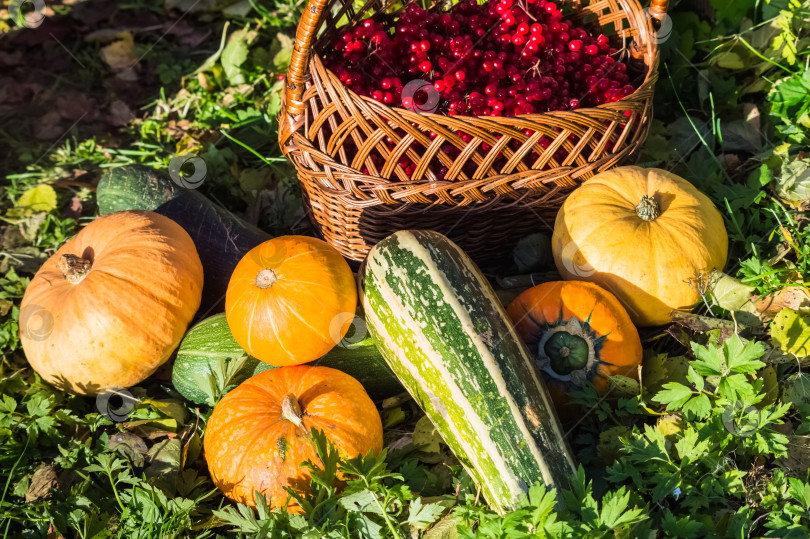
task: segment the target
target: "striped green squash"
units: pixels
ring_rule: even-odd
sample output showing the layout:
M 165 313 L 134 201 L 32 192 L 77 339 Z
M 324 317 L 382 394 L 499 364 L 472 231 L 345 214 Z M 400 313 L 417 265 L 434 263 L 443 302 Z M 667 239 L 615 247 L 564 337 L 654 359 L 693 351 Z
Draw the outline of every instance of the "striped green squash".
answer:
M 521 493 L 538 480 L 548 486 L 569 487 L 576 467 L 546 388 L 492 288 L 471 260 L 452 242 L 440 234 L 429 231 L 401 231 L 390 236 L 373 247 L 365 263 L 363 304 L 369 329 L 385 359 L 480 487 L 491 507 L 502 513 L 514 507 Z

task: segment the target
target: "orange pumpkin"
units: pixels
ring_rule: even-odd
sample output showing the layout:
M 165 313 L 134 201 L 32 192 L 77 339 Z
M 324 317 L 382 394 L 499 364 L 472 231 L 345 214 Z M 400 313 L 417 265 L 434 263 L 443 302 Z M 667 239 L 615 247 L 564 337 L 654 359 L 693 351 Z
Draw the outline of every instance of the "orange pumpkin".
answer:
M 205 455 L 213 482 L 229 499 L 254 506 L 254 491 L 262 492 L 273 507 L 282 508 L 289 499 L 285 486 L 302 493 L 309 489 L 310 470 L 299 465 L 308 460 L 320 465 L 311 436 L 311 429 L 322 430 L 342 456 L 353 457 L 367 454 L 370 450 L 379 451 L 382 447 L 382 424 L 378 411 L 359 382 L 343 372 L 327 367 L 314 367 L 302 365 L 269 370 L 250 378 L 226 395 L 216 406 L 207 426 L 204 438 Z M 289 512 L 297 512 L 300 508 L 290 499 Z
M 515 326 L 517 333 L 528 346 L 544 376 L 553 399 L 558 408 L 565 409 L 569 402 L 567 395 L 570 390 L 581 387 L 584 380 L 590 380 L 601 394 L 607 391 L 607 378 L 613 375 L 621 375 L 636 379 L 642 358 L 642 349 L 639 336 L 626 311 L 614 295 L 595 284 L 579 281 L 557 281 L 540 284 L 520 294 L 509 306 L 507 311 Z
M 201 300 L 203 270 L 193 242 L 184 229 L 170 219 L 150 211 L 124 211 L 100 217 L 89 224 L 45 262 L 27 288 L 21 304 L 20 329 L 22 345 L 29 363 L 44 379 L 61 389 L 76 394 L 95 395 L 102 389 L 133 386 L 145 379 L 167 360 L 178 345 Z
M 583 280 L 593 282 L 614 293 L 625 307 L 636 325 L 647 326 L 669 323 L 671 310 L 689 310 L 700 300 L 699 283 L 715 269 L 721 270 L 726 263 L 728 239 L 722 216 L 710 200 L 685 179 L 664 170 L 627 166 L 600 173 L 575 190 L 565 201 L 557 215 L 552 240 L 552 251 L 557 268 L 564 279 Z
M 351 325 L 357 304 L 356 284 L 351 270 L 339 252 L 323 241 L 306 236 L 283 236 L 265 242 L 248 252 L 234 269 L 226 294 L 226 319 L 236 341 L 252 356 L 274 366 L 298 365 L 320 358 L 342 340 Z

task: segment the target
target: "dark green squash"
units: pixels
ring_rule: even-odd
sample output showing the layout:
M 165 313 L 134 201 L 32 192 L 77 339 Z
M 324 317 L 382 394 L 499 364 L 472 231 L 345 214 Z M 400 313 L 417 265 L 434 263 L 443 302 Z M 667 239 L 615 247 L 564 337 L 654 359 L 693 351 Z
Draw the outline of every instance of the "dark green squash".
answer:
M 223 310 L 225 294 L 232 271 L 244 254 L 257 245 L 271 238 L 271 235 L 250 224 L 217 205 L 195 190 L 187 189 L 175 183 L 166 172 L 139 165 L 130 165 L 105 171 L 98 184 L 96 193 L 99 210 L 102 215 L 125 210 L 137 209 L 153 211 L 170 218 L 182 226 L 193 240 L 203 265 L 204 283 L 202 299 L 198 317 Z
M 275 367 L 247 355 L 233 337 L 223 312 L 203 320 L 190 329 L 178 348 L 172 372 L 172 382 L 176 390 L 189 401 L 198 404 L 213 404 L 219 393 L 225 393 L 251 376 Z M 369 336 L 357 343 L 338 346 L 311 364 L 334 368 L 342 371 L 359 380 L 373 400 L 381 400 L 403 391 L 399 381 L 387 365 Z M 225 388 L 218 388 L 216 382 L 217 377 Z

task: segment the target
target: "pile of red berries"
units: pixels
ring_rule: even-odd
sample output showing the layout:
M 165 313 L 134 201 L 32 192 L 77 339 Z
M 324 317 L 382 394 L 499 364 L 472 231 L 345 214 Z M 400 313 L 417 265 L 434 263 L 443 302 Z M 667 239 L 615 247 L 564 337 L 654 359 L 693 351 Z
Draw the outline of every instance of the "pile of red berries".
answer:
M 324 59 L 326 67 L 332 70 L 344 84 L 360 95 L 369 96 L 377 101 L 421 112 L 439 112 L 451 115 L 510 116 L 589 107 L 618 100 L 632 93 L 635 88 L 630 84 L 626 64 L 616 60 L 618 51 L 610 46 L 606 36 L 593 34 L 562 19 L 563 15 L 554 2 L 542 0 L 492 0 L 480 5 L 474 0 L 464 0 L 445 13 L 427 11 L 411 3 L 390 28 L 375 19 L 367 19 L 354 29 L 343 31 L 333 49 Z

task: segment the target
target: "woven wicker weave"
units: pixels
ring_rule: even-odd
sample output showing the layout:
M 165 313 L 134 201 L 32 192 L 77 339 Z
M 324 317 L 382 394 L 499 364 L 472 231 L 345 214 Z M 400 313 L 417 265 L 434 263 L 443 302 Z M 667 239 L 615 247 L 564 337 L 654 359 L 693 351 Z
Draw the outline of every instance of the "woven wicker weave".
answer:
M 643 10 L 636 0 L 564 0 L 557 2 L 571 14 L 567 17 L 587 26 L 600 25 L 614 47 L 622 49 L 638 90 L 621 100 L 594 108 L 507 117 L 479 117 L 421 114 L 353 94 L 322 64 L 318 51 L 326 51 L 337 37 L 338 21 L 348 19 L 349 28 L 372 14 L 395 17 L 394 1 L 371 0 L 355 12 L 353 0 L 310 0 L 299 23 L 279 122 L 281 151 L 295 164 L 305 192 L 311 218 L 326 240 L 350 259 L 362 260 L 372 245 L 399 229 L 434 229 L 447 235 L 479 262 L 503 256 L 523 236 L 532 231 L 549 230 L 565 197 L 580 183 L 600 172 L 635 159 L 648 131 L 659 56 L 655 31 L 665 16 L 666 0 L 654 0 L 649 10 Z M 417 167 L 409 178 L 398 162 L 406 154 Z M 438 162 L 449 170 L 439 181 L 428 165 Z M 461 153 L 451 158 L 441 146 L 454 145 Z M 537 144 L 543 136 L 553 141 L 545 150 Z M 386 136 L 396 141 L 392 150 L 384 143 Z M 468 134 L 473 138 L 465 143 L 457 132 Z M 511 140 L 519 140 L 520 148 L 512 149 Z M 485 143 L 492 147 L 488 152 L 480 148 Z M 431 131 L 439 135 L 434 140 L 428 136 Z

